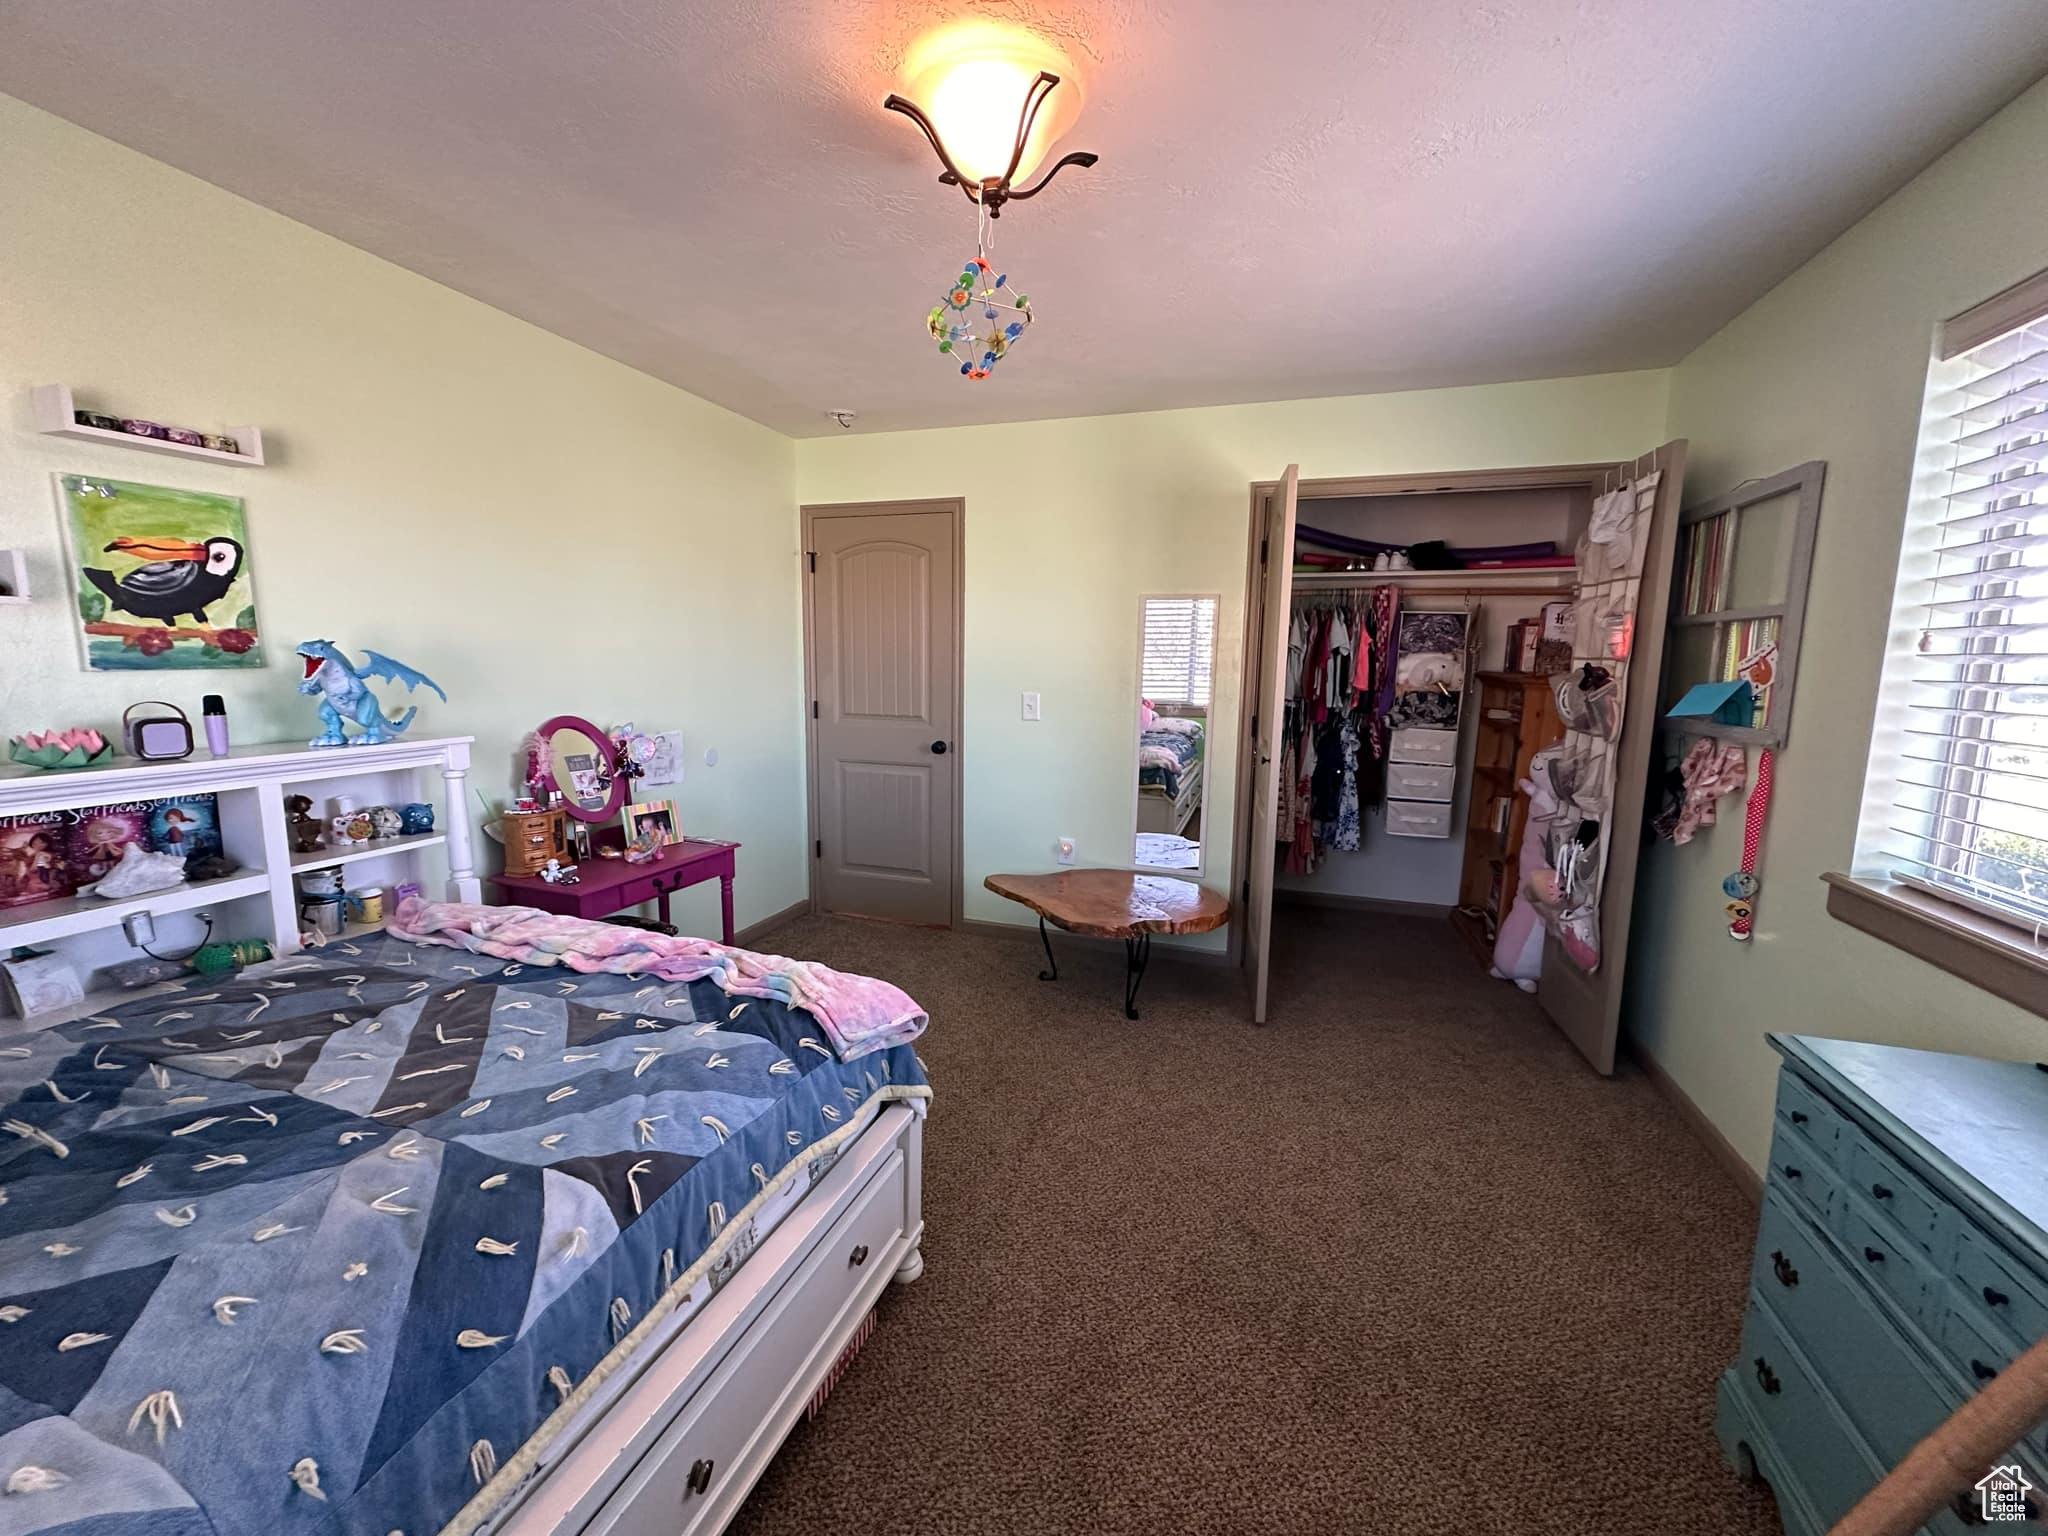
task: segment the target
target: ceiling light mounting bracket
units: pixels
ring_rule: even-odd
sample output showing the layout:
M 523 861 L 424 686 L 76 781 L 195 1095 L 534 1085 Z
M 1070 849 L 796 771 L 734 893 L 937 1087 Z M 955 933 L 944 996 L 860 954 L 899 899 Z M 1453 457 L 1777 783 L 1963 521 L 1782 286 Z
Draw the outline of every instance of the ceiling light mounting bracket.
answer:
M 1015 189 L 1011 183 L 1024 156 L 1038 112 L 1053 89 L 1060 85 L 1060 77 L 1041 69 L 1026 92 L 1009 162 L 1002 174 L 977 180 L 964 174 L 954 162 L 929 116 L 915 103 L 892 92 L 883 103 L 885 109 L 906 115 L 919 127 L 942 163 L 941 184 L 959 186 L 968 200 L 980 206 L 989 218 L 998 217 L 1006 201 L 1029 199 L 1044 189 L 1059 171 L 1067 166 L 1092 167 L 1100 157 L 1090 152 L 1069 153 L 1054 163 L 1034 185 Z

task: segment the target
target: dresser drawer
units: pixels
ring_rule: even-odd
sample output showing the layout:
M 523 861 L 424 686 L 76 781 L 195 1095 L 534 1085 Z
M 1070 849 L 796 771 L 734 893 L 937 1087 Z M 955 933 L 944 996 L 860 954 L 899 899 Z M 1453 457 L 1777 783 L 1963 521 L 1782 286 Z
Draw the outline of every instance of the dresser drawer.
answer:
M 1396 728 L 1391 734 L 1388 751 L 1389 761 L 1445 765 L 1456 764 L 1459 734 L 1456 730 L 1421 726 Z
M 1936 1252 L 1942 1209 L 1915 1176 L 1908 1174 L 1888 1155 L 1878 1150 L 1856 1127 L 1845 1129 L 1847 1181 L 1861 1195 L 1866 1197 L 1913 1242 L 1938 1258 L 1946 1257 Z
M 1948 1414 L 1948 1407 L 1930 1372 L 1864 1292 L 1862 1279 L 1849 1272 L 1835 1247 L 1801 1215 L 1775 1198 L 1767 1199 L 1760 1222 L 1758 1256 L 1752 1275 L 1753 1294 L 1763 1296 L 1778 1320 L 1819 1372 L 1848 1418 L 1887 1464 L 1894 1462 Z
M 1955 1269 L 1956 1279 L 1962 1289 L 2023 1347 L 2048 1334 L 2048 1302 L 2044 1302 L 2038 1284 L 1975 1230 L 1965 1226 L 1959 1236 Z
M 1746 1312 L 1739 1356 L 1729 1377 L 1750 1413 L 1767 1434 L 1778 1457 L 1793 1470 L 1805 1498 L 1825 1526 L 1831 1526 L 1881 1477 L 1882 1471 L 1813 1376 L 1810 1367 L 1761 1305 L 1752 1300 Z
M 1875 1287 L 1887 1293 L 1907 1315 L 1932 1330 L 1944 1305 L 1942 1281 L 1923 1260 L 1917 1247 L 1905 1241 L 1889 1222 L 1878 1216 L 1853 1190 L 1842 1197 L 1832 1220 L 1854 1262 Z
M 1841 1116 L 1791 1070 L 1784 1070 L 1780 1074 L 1776 1108 L 1779 1117 L 1805 1137 L 1821 1155 L 1833 1161 L 1837 1154 L 1838 1134 L 1842 1127 Z
M 1455 797 L 1456 769 L 1452 764 L 1408 763 L 1392 761 L 1387 764 L 1386 797 L 1422 801 L 1449 802 Z
M 1791 1196 L 1808 1209 L 1824 1224 L 1838 1195 L 1837 1175 L 1819 1149 L 1781 1120 L 1774 1131 L 1768 1175 L 1770 1184 Z
M 723 1529 L 809 1392 L 793 1390 L 828 1363 L 815 1357 L 836 1350 L 849 1325 L 872 1301 L 885 1278 L 906 1213 L 907 1170 L 903 1154 L 896 1150 L 831 1229 L 590 1524 L 584 1536 L 686 1536 Z M 767 1444 L 764 1435 L 779 1415 L 784 1421 Z

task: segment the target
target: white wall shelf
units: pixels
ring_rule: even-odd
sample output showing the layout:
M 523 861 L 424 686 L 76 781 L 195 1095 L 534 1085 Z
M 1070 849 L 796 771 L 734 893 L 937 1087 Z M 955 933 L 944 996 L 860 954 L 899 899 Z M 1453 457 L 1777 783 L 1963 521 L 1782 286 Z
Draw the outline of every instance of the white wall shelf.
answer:
M 222 428 L 223 434 L 235 440 L 240 451 L 234 453 L 86 425 L 76 420 L 78 408 L 70 386 L 62 384 L 34 385 L 32 392 L 33 421 L 38 432 L 209 462 L 262 468 L 265 462 L 261 429 L 253 425 Z
M 294 872 L 317 868 L 327 868 L 445 844 L 448 840 L 446 833 L 437 832 L 372 840 L 368 843 L 340 849 L 320 848 L 308 852 L 292 854 L 290 864 Z
M 30 599 L 25 551 L 18 548 L 0 548 L 0 606 L 26 605 Z
M 1475 568 L 1419 571 L 1327 570 L 1294 572 L 1292 585 L 1297 591 L 1389 585 L 1409 590 L 1496 593 L 1570 592 L 1577 579 L 1576 567 Z

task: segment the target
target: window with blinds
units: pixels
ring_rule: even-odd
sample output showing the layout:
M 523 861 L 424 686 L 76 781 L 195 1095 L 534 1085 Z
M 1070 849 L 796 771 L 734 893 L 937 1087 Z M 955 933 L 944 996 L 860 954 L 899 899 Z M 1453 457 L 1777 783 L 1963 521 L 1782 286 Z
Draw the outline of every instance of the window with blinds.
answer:
M 1215 598 L 1175 597 L 1143 599 L 1142 692 L 1157 708 L 1172 705 L 1207 708 L 1210 702 L 1216 610 Z
M 1921 485 L 1909 528 L 1899 587 L 1899 611 L 1917 627 L 1917 645 L 1887 667 L 1885 713 L 1891 720 L 1893 770 L 1879 852 L 1892 877 L 2042 934 L 2048 922 L 2048 281 L 2036 279 L 2031 314 L 2014 315 L 2012 295 L 1999 296 L 2001 335 L 1957 338 L 1961 317 L 1944 332 L 1949 343 L 1931 378 Z

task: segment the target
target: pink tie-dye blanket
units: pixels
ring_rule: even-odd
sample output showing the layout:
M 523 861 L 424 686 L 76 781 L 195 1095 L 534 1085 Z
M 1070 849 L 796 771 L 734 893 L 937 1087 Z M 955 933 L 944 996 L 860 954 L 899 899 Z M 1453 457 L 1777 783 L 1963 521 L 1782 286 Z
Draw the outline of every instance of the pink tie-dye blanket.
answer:
M 524 963 L 561 964 L 576 971 L 644 974 L 679 982 L 709 977 L 730 994 L 780 1001 L 810 1013 L 825 1031 L 840 1059 L 846 1061 L 917 1038 L 929 1023 L 926 1013 L 902 990 L 879 979 L 839 972 L 818 963 L 759 953 L 695 938 L 673 937 L 520 907 L 500 907 L 409 898 L 401 905 L 386 931 L 408 941 L 458 947 Z

